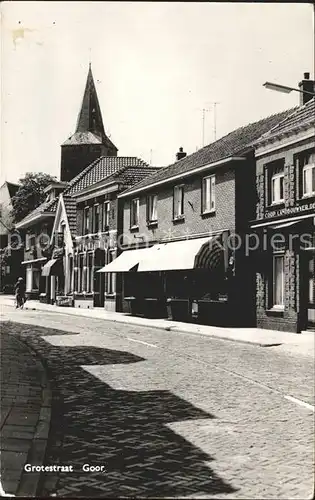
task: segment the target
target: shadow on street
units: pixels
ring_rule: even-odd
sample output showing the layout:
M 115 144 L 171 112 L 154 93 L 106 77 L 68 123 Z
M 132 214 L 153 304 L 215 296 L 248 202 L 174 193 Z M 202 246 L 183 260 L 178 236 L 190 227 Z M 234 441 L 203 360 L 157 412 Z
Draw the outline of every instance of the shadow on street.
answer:
M 169 423 L 187 420 L 216 418 L 214 416 L 196 407 L 166 390 L 160 390 L 136 392 L 114 389 L 86 371 L 79 365 L 102 365 L 140 362 L 145 359 L 127 352 L 93 347 L 57 347 L 46 342 L 42 336 L 68 334 L 62 331 L 19 324 L 2 324 L 4 330 L 15 334 L 39 354 L 48 371 L 53 394 L 52 420 L 46 459 L 46 464 L 74 465 L 74 473 L 60 474 L 54 491 L 58 496 L 115 497 L 166 497 L 198 494 L 215 495 L 237 491 L 215 474 L 205 462 L 211 462 L 213 458 L 167 427 Z M 105 472 L 82 472 L 82 464 L 105 465 Z M 44 477 L 41 494 L 46 496 L 51 493 L 51 474 Z

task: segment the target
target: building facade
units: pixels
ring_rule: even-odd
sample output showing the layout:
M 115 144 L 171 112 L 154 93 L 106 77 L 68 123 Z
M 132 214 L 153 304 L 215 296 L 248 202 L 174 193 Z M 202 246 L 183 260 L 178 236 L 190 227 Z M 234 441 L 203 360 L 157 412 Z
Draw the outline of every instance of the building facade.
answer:
M 118 244 L 122 230 L 122 213 L 119 209 L 117 195 L 134 184 L 156 172 L 157 168 L 151 167 L 141 160 L 134 157 L 117 157 L 115 158 L 104 158 L 103 161 L 113 173 L 95 184 L 91 183 L 73 195 L 77 204 L 77 229 L 75 242 L 74 265 L 74 303 L 76 307 L 103 307 L 107 310 L 114 311 L 120 309 L 121 295 L 121 286 L 115 274 L 103 274 L 96 272 L 117 258 L 120 251 Z
M 237 130 L 191 155 L 183 157 L 181 150 L 179 160 L 119 195 L 123 212 L 123 224 L 122 255 L 114 262 L 104 268 L 104 272 L 120 274 L 123 282 L 122 310 L 144 315 L 167 316 L 185 321 L 195 317 L 202 323 L 224 325 L 255 325 L 255 291 L 254 274 L 251 270 L 251 261 L 245 254 L 244 240 L 251 218 L 255 212 L 255 160 L 251 142 L 289 115 L 286 111 Z
M 12 199 L 15 195 L 19 187 L 19 185 L 8 182 L 5 182 L 0 188 L 0 269 L 1 283 L 0 290 L 5 293 L 12 293 L 14 289 L 14 285 L 18 277 L 24 275 L 21 263 L 23 259 L 23 250 L 20 244 L 19 238 L 14 231 L 14 226 L 11 213 L 13 207 L 12 204 Z
M 309 329 L 315 329 L 314 276 L 315 248 L 315 233 L 314 229 L 315 213 L 315 103 L 313 98 L 303 104 L 281 123 L 259 139 L 255 146 L 257 181 L 257 204 L 256 219 L 251 225 L 257 240 L 256 261 L 257 299 L 257 327 L 295 332 L 299 332 Z

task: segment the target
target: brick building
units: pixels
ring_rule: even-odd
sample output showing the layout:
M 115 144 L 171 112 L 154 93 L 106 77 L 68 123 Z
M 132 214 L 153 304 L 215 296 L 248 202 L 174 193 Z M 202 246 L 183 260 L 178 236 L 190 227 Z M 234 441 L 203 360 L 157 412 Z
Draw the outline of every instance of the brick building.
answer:
M 103 274 L 97 273 L 103 266 L 113 261 L 119 253 L 117 243 L 122 231 L 122 214 L 118 206 L 117 195 L 131 186 L 156 172 L 157 168 L 150 166 L 140 159 L 135 157 L 105 157 L 99 159 L 93 167 L 93 171 L 102 170 L 98 182 L 94 182 L 90 175 L 85 175 L 80 182 L 80 188 L 76 187 L 76 191 L 71 194 L 76 204 L 77 221 L 74 256 L 74 305 L 80 308 L 103 307 L 107 310 L 116 310 L 119 306 L 121 297 L 117 291 L 121 288 L 116 286 L 116 277 L 112 274 Z
M 306 94 L 301 94 L 302 100 L 300 107 L 258 140 L 255 144 L 255 151 L 257 170 L 257 196 L 256 219 L 251 225 L 259 243 L 256 253 L 257 307 L 257 327 L 295 332 L 300 332 L 308 328 L 315 329 L 314 275 L 315 271 L 315 233 L 314 229 L 315 213 L 315 101 Z M 306 83 L 314 85 L 314 82 L 307 79 Z
M 131 309 L 135 314 L 162 316 L 169 315 L 176 319 L 187 320 L 193 315 L 198 316 L 200 322 L 215 324 L 255 324 L 254 307 L 255 283 L 242 244 L 238 249 L 236 244 L 238 236 L 242 240 L 248 229 L 248 224 L 255 212 L 255 162 L 253 149 L 249 144 L 284 119 L 290 113 L 286 111 L 234 131 L 215 142 L 188 156 L 180 150 L 175 163 L 165 168 L 119 195 L 123 213 L 123 233 L 122 248 L 124 252 L 112 263 L 104 267 L 103 272 L 118 272 L 122 277 L 122 310 L 127 311 Z

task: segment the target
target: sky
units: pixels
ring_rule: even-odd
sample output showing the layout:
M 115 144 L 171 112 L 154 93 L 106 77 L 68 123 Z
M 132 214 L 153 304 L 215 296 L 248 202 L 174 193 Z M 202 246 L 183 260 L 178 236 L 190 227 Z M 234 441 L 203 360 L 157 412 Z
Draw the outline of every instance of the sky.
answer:
M 19 2 L 1 2 L 1 185 L 5 180 L 16 182 L 28 172 L 45 172 L 60 177 L 60 146 L 74 131 L 85 85 L 90 60 L 102 112 L 105 131 L 118 148 L 120 156 L 137 156 L 154 165 L 168 165 L 175 161 L 176 153 L 181 146 L 188 154 L 239 127 L 299 104 L 299 93 L 283 94 L 265 89 L 262 83 L 269 81 L 296 87 L 306 71 L 314 78 L 314 10 L 311 4 L 159 2 Z

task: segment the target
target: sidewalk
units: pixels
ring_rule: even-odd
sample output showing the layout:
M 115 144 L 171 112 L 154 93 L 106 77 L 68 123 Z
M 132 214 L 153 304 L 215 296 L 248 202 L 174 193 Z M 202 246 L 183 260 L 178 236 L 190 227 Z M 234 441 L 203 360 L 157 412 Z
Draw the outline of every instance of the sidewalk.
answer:
M 151 319 L 131 316 L 127 314 L 107 311 L 101 308 L 91 309 L 84 309 L 54 306 L 47 304 L 43 304 L 37 301 L 30 300 L 26 302 L 25 309 L 44 311 L 55 313 L 94 318 L 101 319 L 109 321 L 155 328 L 173 332 L 201 335 L 209 336 L 213 338 L 251 344 L 263 347 L 272 347 L 282 352 L 310 356 L 314 356 L 314 346 L 315 332 L 304 332 L 301 334 L 254 328 L 229 328 L 195 324 L 171 321 L 164 319 Z M 7 295 L 0 295 L 0 306 L 5 305 L 14 307 L 14 297 Z
M 2 332 L 1 337 L 1 466 L 0 474 L 1 478 L 1 486 L 6 494 L 21 496 L 35 496 L 40 476 L 40 473 L 28 473 L 24 471 L 25 464 L 30 463 L 42 465 L 44 458 L 50 423 L 50 392 L 44 369 L 36 356 L 26 345 L 13 335 L 7 335 Z

